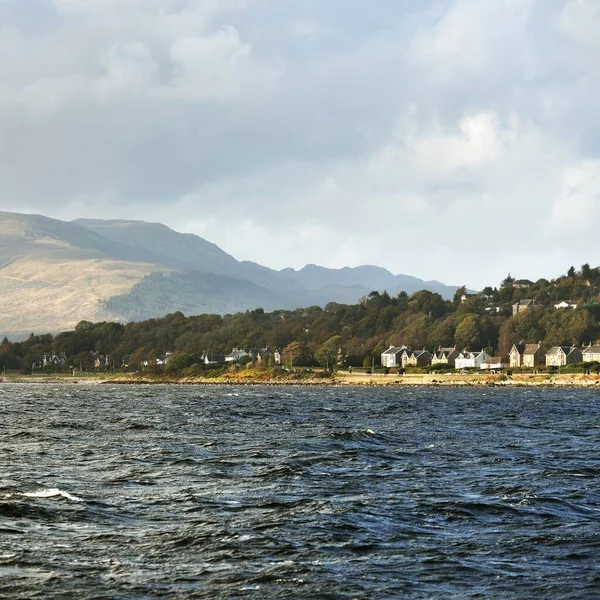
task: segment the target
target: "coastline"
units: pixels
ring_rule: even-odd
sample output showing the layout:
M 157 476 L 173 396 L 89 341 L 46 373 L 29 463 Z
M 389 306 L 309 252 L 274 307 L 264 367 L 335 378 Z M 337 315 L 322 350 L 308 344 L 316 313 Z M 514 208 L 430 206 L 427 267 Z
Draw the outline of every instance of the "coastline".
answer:
M 161 376 L 138 376 L 134 375 L 108 376 L 101 375 L 81 377 L 31 376 L 10 376 L 0 377 L 0 383 L 60 385 L 177 385 L 220 386 L 298 386 L 353 387 L 563 387 L 596 388 L 600 390 L 600 376 L 576 374 L 547 375 L 517 374 L 509 377 L 504 375 L 435 375 L 409 374 L 401 376 L 395 375 L 382 375 L 350 374 L 346 372 L 339 372 L 329 378 L 317 377 L 309 379 L 224 377 L 220 378 L 192 377 L 169 378 Z

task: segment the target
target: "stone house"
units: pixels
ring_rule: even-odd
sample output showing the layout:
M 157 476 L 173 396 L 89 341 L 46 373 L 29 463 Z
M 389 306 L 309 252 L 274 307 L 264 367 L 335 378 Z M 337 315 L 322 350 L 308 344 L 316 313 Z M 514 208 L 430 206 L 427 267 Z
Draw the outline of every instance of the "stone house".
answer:
M 535 300 L 531 299 L 524 299 L 518 302 L 512 304 L 513 316 L 525 311 L 535 306 Z
M 427 350 L 423 349 L 423 350 L 414 351 L 410 353 L 404 361 L 404 353 L 403 356 L 403 367 L 410 366 L 427 366 L 431 364 L 432 356 Z
M 510 367 L 517 368 L 523 367 L 528 368 L 533 368 L 545 364 L 546 350 L 541 343 L 533 344 L 521 344 L 514 344 L 509 354 Z
M 526 289 L 535 284 L 531 281 L 526 279 L 518 279 L 520 280 L 515 280 L 511 286 L 515 289 Z
M 456 347 L 444 347 L 446 348 L 440 346 L 432 355 L 431 364 L 434 365 L 438 365 L 446 364 L 450 366 L 454 367 L 456 358 L 460 354 Z
M 568 364 L 578 363 L 583 361 L 583 356 L 581 351 L 579 348 L 570 346 L 554 346 L 546 353 L 546 365 L 549 366 L 558 366 L 556 367 L 564 366 Z

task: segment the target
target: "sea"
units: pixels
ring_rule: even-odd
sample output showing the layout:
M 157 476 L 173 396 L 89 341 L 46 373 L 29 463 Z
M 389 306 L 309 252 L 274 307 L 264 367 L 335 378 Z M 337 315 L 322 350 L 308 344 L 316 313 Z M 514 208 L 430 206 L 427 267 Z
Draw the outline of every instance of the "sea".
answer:
M 0 383 L 0 597 L 10 599 L 299 598 L 352 599 L 405 598 L 428 599 L 596 599 L 600 597 L 600 392 L 587 389 L 525 388 L 388 388 L 239 386 L 45 385 Z

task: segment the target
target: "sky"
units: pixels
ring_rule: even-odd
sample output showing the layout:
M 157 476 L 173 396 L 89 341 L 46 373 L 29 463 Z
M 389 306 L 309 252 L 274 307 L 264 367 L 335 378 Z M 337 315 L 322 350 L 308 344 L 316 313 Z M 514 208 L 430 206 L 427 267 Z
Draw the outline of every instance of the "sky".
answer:
M 392 271 L 474 288 L 498 284 L 508 273 L 523 278 L 555 277 L 582 263 L 600 264 L 600 129 L 600 1 L 589 0 L 0 0 L 0 210 L 43 214 L 68 221 L 79 217 L 133 219 L 162 222 L 177 230 L 201 235 L 241 260 L 252 260 L 276 269 L 313 263 L 331 267 L 377 264 Z

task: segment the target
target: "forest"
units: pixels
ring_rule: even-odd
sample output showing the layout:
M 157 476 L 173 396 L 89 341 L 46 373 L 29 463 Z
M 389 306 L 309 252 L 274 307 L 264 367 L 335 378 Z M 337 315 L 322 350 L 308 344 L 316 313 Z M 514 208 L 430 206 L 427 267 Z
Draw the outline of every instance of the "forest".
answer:
M 433 350 L 441 346 L 487 350 L 493 355 L 506 355 L 515 342 L 541 342 L 547 347 L 558 345 L 583 345 L 600 340 L 600 268 L 591 269 L 587 264 L 553 280 L 540 279 L 536 282 L 517 281 L 509 275 L 496 287 L 487 287 L 476 294 L 465 294 L 465 288 L 458 289 L 453 300 L 444 300 L 439 294 L 421 290 L 410 296 L 403 292 L 393 297 L 385 291 L 374 291 L 351 305 L 332 303 L 300 309 L 265 312 L 262 308 L 223 316 L 212 314 L 188 316 L 178 312 L 160 318 L 124 324 L 111 322 L 92 323 L 82 320 L 74 330 L 55 334 L 31 334 L 28 339 L 18 342 L 4 338 L 0 344 L 0 370 L 29 372 L 43 354 L 50 353 L 66 357 L 66 364 L 80 365 L 83 370 L 121 369 L 126 365 L 131 369 L 150 368 L 169 352 L 169 360 L 163 369 L 174 372 L 194 366 L 200 368 L 205 352 L 226 354 L 234 348 L 247 349 L 269 347 L 283 350 L 284 360 L 300 367 L 338 363 L 346 367 L 379 364 L 381 353 L 391 345 Z M 533 306 L 513 316 L 513 305 L 524 299 L 534 300 Z M 555 308 L 560 301 L 567 301 L 577 308 Z

